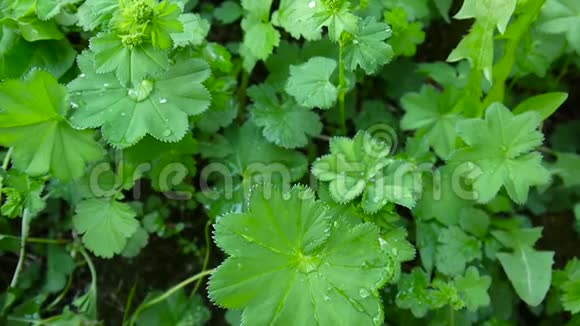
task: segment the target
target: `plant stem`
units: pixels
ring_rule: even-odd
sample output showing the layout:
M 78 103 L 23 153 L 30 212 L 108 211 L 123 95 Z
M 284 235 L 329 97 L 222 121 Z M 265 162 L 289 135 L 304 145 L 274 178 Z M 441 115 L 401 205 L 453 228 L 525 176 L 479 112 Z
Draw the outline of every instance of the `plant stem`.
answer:
M 212 219 L 209 219 L 206 224 L 204 229 L 205 241 L 206 250 L 205 251 L 205 255 L 202 267 L 202 271 L 206 271 L 209 261 L 210 254 L 211 244 L 209 233 L 209 229 L 212 223 Z M 200 287 L 202 282 L 203 278 L 199 278 L 195 285 L 193 292 L 192 290 L 192 295 L 196 294 Z
M 28 237 L 26 240 L 27 243 L 49 244 L 56 245 L 61 245 L 70 243 L 70 241 L 66 239 L 52 239 L 40 238 Z M 6 239 L 19 240 L 22 238 L 20 237 L 11 235 L 1 234 L 0 235 L 0 239 Z
M 6 171 L 8 167 L 13 151 L 13 147 L 10 147 L 7 152 L 5 157 L 3 161 L 2 168 L 3 171 Z M 0 175 L 0 203 L 2 200 L 2 195 L 3 183 L 4 179 L 2 175 Z
M 15 270 L 10 284 L 10 288 L 14 288 L 17 285 L 20 272 L 21 272 L 26 255 L 26 244 L 29 231 L 29 224 L 30 214 L 28 209 L 24 208 L 21 224 L 20 250 L 18 262 Z
M 122 325 L 124 325 L 125 324 L 127 319 L 129 316 L 129 314 L 132 304 L 135 294 L 137 286 L 137 282 L 136 281 L 131 289 L 131 290 L 127 299 L 123 316 Z
M 345 108 L 346 83 L 345 73 L 344 54 L 342 42 L 339 42 L 339 84 L 338 103 L 340 115 L 341 126 L 341 130 L 343 135 L 347 135 Z
M 216 269 L 209 269 L 211 270 L 206 270 L 192 276 L 176 285 L 161 295 L 149 301 L 144 303 L 137 308 L 130 321 L 129 325 L 132 326 L 134 325 L 138 317 L 142 311 L 155 305 L 165 300 L 178 291 L 188 285 L 204 277 L 213 273 Z
M 242 77 L 241 84 L 239 89 L 238 98 L 239 105 L 238 120 L 241 122 L 245 121 L 244 120 L 244 114 L 246 106 L 247 98 L 247 89 L 249 81 L 250 76 L 248 72 L 244 69 L 242 69 Z
M 504 55 L 493 68 L 493 85 L 490 91 L 484 101 L 484 108 L 488 107 L 492 102 L 503 102 L 505 96 L 506 86 L 506 82 L 512 71 L 516 60 L 518 47 L 525 35 L 529 32 L 529 28 L 537 18 L 546 0 L 538 0 L 536 1 L 530 1 L 523 6 L 525 6 L 518 18 L 512 22 L 506 31 L 505 35 L 509 35 L 504 48 Z

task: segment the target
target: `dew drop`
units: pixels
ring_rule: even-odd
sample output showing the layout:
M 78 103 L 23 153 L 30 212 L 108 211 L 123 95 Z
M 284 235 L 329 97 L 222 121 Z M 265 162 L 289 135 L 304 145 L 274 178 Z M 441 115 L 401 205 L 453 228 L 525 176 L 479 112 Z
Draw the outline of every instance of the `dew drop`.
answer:
M 71 102 L 71 106 L 73 109 L 77 109 L 79 106 L 77 103 L 73 102 Z
M 316 6 L 316 2 L 313 0 L 312 0 L 308 3 L 308 7 L 312 9 L 314 9 Z
M 109 87 L 111 85 L 108 83 L 104 83 L 103 86 L 105 88 Z
M 359 41 L 355 39 L 356 40 L 353 40 L 354 45 L 355 44 L 359 44 Z
M 126 114 L 127 113 L 123 112 L 122 111 L 121 116 L 126 116 Z
M 167 99 L 163 98 L 161 98 L 159 102 L 160 104 L 164 104 L 167 103 Z
M 83 78 L 87 76 L 83 73 L 78 76 L 81 78 Z
M 173 132 L 169 129 L 168 129 L 164 131 L 163 134 L 164 137 L 169 137 L 172 133 Z
M 363 288 L 362 287 L 359 291 L 359 294 L 362 299 L 363 299 L 367 298 L 370 294 L 368 290 Z
M 329 296 L 326 295 L 323 297 L 324 301 L 328 302 L 332 300 L 331 299 Z

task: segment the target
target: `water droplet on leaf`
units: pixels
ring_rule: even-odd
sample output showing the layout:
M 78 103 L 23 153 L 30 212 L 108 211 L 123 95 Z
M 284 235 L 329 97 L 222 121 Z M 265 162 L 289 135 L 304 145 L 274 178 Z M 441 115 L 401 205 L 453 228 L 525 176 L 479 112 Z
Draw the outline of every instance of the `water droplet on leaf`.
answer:
M 367 298 L 370 294 L 368 290 L 363 288 L 362 287 L 359 291 L 359 294 L 362 299 L 363 299 Z
M 161 99 L 160 99 L 159 103 L 162 104 L 163 104 L 167 103 L 167 99 L 163 98 Z
M 314 9 L 316 6 L 316 2 L 313 0 L 312 0 L 308 3 L 308 7 L 312 9 Z
M 173 132 L 169 129 L 168 129 L 164 131 L 163 134 L 164 137 L 169 137 L 172 133 Z

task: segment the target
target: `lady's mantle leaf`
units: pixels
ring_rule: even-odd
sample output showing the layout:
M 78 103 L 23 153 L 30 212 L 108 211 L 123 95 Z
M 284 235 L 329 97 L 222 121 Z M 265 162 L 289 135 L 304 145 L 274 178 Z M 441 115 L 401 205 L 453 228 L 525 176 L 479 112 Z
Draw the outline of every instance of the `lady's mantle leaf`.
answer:
M 374 73 L 382 66 L 388 63 L 394 56 L 394 52 L 391 46 L 384 41 L 391 36 L 391 29 L 386 23 L 377 22 L 372 16 L 359 23 L 358 31 L 348 37 L 343 38 L 344 46 L 344 55 L 346 68 L 351 71 L 355 70 L 359 66 L 368 74 Z
M 110 199 L 89 199 L 79 203 L 76 208 L 76 213 L 73 219 L 75 230 L 80 233 L 84 233 L 82 238 L 84 245 L 96 255 L 105 258 L 110 258 L 115 254 L 119 254 L 125 247 L 128 238 L 134 234 L 139 226 L 139 222 L 134 218 L 136 214 L 131 207 L 124 203 L 120 203 Z
M 94 53 L 95 68 L 97 73 L 106 73 L 115 71 L 117 77 L 124 86 L 131 87 L 142 81 L 146 77 L 151 75 L 168 69 L 169 65 L 166 52 L 162 50 L 156 49 L 150 44 L 144 44 L 136 46 L 125 46 L 121 38 L 111 34 L 104 34 L 92 38 L 90 46 Z
M 338 88 L 329 80 L 336 69 L 337 65 L 335 60 L 323 57 L 314 57 L 304 64 L 296 66 L 290 66 L 290 75 L 285 89 L 287 93 L 293 96 L 300 105 L 310 108 L 319 107 L 319 108 L 328 109 L 334 105 L 338 95 Z
M 72 128 L 65 117 L 69 108 L 67 91 L 65 87 L 58 84 L 57 80 L 47 72 L 35 71 L 24 81 L 16 80 L 7 80 L 0 85 L 0 144 L 14 147 L 14 154 L 13 158 L 16 168 L 32 176 L 39 176 L 50 172 L 59 179 L 70 180 L 82 176 L 87 162 L 99 159 L 102 155 L 102 149 L 93 139 L 92 132 L 79 131 Z
M 310 41 L 321 39 L 321 29 L 317 22 L 312 18 L 317 11 L 317 6 L 319 6 L 315 0 L 281 0 L 278 10 L 273 15 L 272 19 L 275 24 L 283 28 L 295 38 L 305 37 L 303 38 Z
M 387 254 L 380 249 L 378 229 L 371 224 L 350 225 L 343 219 L 330 217 L 324 205 L 314 199 L 314 193 L 302 188 L 295 188 L 285 195 L 272 187 L 256 188 L 251 195 L 249 212 L 227 215 L 220 218 L 215 227 L 215 241 L 230 256 L 211 277 L 209 291 L 213 301 L 224 307 L 232 309 L 243 309 L 243 325 L 382 325 L 383 319 L 382 305 L 376 290 L 387 281 L 389 259 Z
M 71 119 L 76 127 L 83 128 L 102 127 L 103 136 L 111 145 L 122 148 L 128 147 L 134 144 L 147 134 L 166 142 L 176 142 L 183 138 L 189 127 L 188 116 L 200 114 L 209 107 L 211 95 L 201 83 L 208 78 L 210 71 L 206 62 L 196 59 L 180 59 L 167 71 L 141 82 L 132 89 L 125 88 L 112 73 L 99 74 L 94 71 L 93 58 L 89 53 L 84 53 L 78 60 L 82 74 L 68 85 L 73 94 L 75 103 L 78 108 Z
M 401 122 L 402 129 L 407 130 L 418 130 L 427 140 L 429 144 L 441 158 L 447 159 L 455 148 L 455 144 L 457 136 L 456 125 L 461 117 L 459 114 L 449 112 L 453 104 L 453 91 L 447 91 L 443 94 L 439 93 L 436 89 L 430 86 L 424 86 L 419 93 L 408 93 L 401 98 L 401 103 L 406 112 Z
M 310 136 L 319 135 L 322 129 L 322 124 L 318 115 L 309 109 L 295 103 L 295 101 L 287 96 L 281 101 L 277 95 L 275 89 L 271 86 L 267 84 L 252 87 L 248 90 L 248 94 L 254 102 L 251 111 L 252 115 L 252 119 L 256 125 L 263 128 L 263 135 L 270 141 L 282 147 L 289 148 L 303 147 L 307 144 Z
M 505 187 L 510 197 L 517 203 L 525 203 L 530 186 L 544 184 L 549 180 L 550 174 L 541 164 L 542 155 L 532 149 L 542 144 L 543 136 L 537 129 L 540 123 L 540 116 L 534 112 L 528 112 L 518 115 L 514 115 L 501 104 L 497 103 L 491 105 L 487 110 L 485 120 L 479 119 L 471 119 L 462 121 L 458 123 L 457 129 L 460 136 L 468 146 L 453 154 L 452 160 L 474 164 L 481 172 L 475 179 L 473 187 L 478 194 L 478 201 L 484 203 L 488 202 L 496 196 L 502 186 Z
M 539 27 L 539 29 L 549 34 L 565 34 L 570 46 L 580 55 L 580 3 L 576 0 L 547 0 L 542 10 L 542 22 Z
M 367 132 L 360 132 L 353 139 L 338 137 L 331 140 L 330 147 L 331 154 L 322 157 L 314 162 L 312 172 L 319 181 L 329 182 L 329 188 L 332 198 L 339 203 L 346 203 L 363 194 L 362 206 L 366 213 L 375 213 L 389 202 L 393 202 L 408 207 L 413 207 L 415 203 L 415 194 L 413 190 L 411 171 L 412 173 L 413 167 L 405 161 L 397 161 L 388 157 L 392 145 L 380 141 Z

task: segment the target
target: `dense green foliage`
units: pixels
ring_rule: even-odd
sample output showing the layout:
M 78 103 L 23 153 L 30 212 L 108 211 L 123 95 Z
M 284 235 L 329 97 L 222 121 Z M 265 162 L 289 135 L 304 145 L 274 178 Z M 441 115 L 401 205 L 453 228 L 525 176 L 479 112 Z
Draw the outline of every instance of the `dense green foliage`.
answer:
M 580 211 L 580 122 L 577 107 L 580 103 L 580 1 L 574 0 L 249 0 L 5 0 L 0 2 L 0 170 L 0 325 L 394 325 L 575 325 L 580 323 Z

